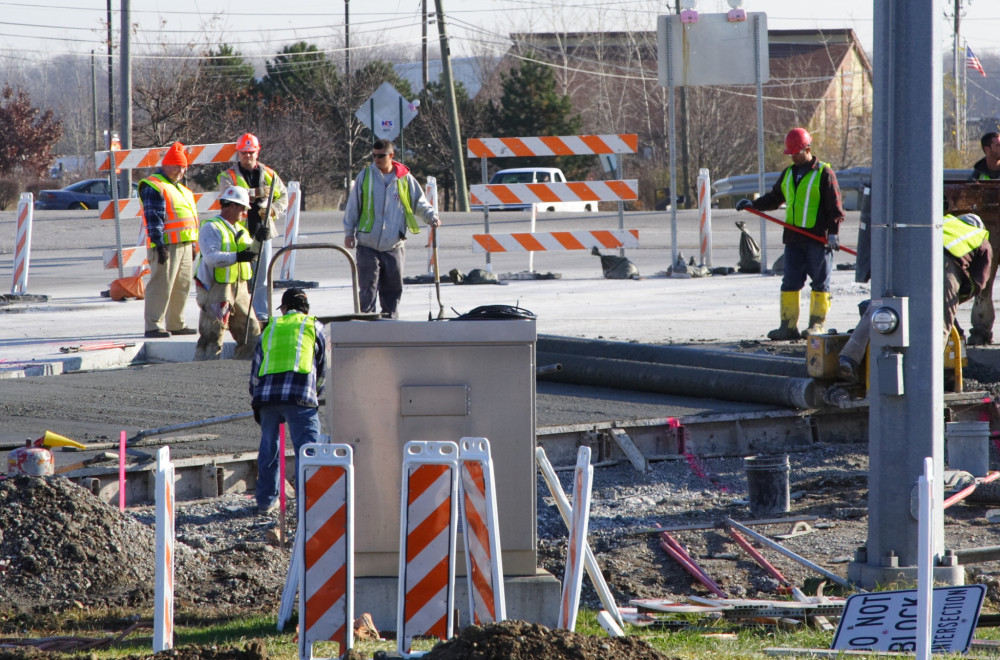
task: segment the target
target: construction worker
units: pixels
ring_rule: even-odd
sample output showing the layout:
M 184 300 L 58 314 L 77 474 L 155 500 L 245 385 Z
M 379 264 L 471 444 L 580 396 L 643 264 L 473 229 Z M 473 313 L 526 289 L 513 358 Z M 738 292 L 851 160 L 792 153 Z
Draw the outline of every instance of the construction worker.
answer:
M 741 211 L 749 207 L 762 212 L 777 209 L 782 203 L 786 204 L 785 223 L 803 229 L 814 235 L 815 239 L 785 228 L 783 233 L 784 255 L 784 269 L 781 287 L 780 326 L 766 335 L 772 340 L 795 340 L 810 334 L 822 334 L 825 330 L 825 318 L 831 306 L 832 251 L 839 250 L 839 227 L 844 218 L 841 194 L 835 173 L 829 163 L 820 162 L 811 152 L 812 137 L 805 128 L 794 128 L 786 134 L 784 154 L 791 156 L 792 165 L 784 170 L 772 190 L 753 201 L 740 199 L 735 209 Z M 799 315 L 799 295 L 808 275 L 811 281 L 811 291 L 808 328 L 801 335 L 797 327 Z
M 198 217 L 196 203 L 192 192 L 181 182 L 186 172 L 188 161 L 184 145 L 175 141 L 167 151 L 157 172 L 139 182 L 138 189 L 148 241 L 147 258 L 150 268 L 150 277 L 146 286 L 144 308 L 145 338 L 165 338 L 174 335 L 193 335 L 198 331 L 185 325 L 184 310 L 191 287 L 193 259 L 193 246 L 198 237 Z
M 995 319 L 995 310 L 992 298 L 993 286 L 1000 257 L 1000 231 L 992 237 L 993 259 L 987 284 L 975 298 L 971 313 L 971 329 L 967 343 L 972 346 L 992 344 L 992 330 Z M 988 132 L 982 136 L 980 143 L 985 156 L 974 164 L 971 181 L 989 181 L 1000 180 L 1000 135 L 996 132 Z M 983 208 L 982 214 L 988 221 L 1000 221 L 1000 208 Z
M 250 263 L 257 255 L 250 249 L 251 239 L 245 224 L 250 204 L 246 188 L 230 186 L 219 196 L 220 210 L 219 215 L 202 223 L 198 243 L 200 252 L 196 276 L 196 299 L 200 309 L 199 336 L 194 357 L 196 361 L 221 358 L 224 332 L 227 328 L 236 342 L 234 357 L 238 359 L 249 359 L 260 333 L 260 326 L 250 310 L 250 296 L 247 283 L 251 277 Z
M 972 298 L 981 292 L 987 284 L 993 259 L 993 253 L 989 240 L 989 234 L 979 216 L 971 213 L 956 217 L 945 214 L 943 223 L 944 275 L 943 299 L 944 305 L 944 336 L 946 342 L 956 318 L 958 305 Z M 859 367 L 864 357 L 869 339 L 874 306 L 869 305 L 863 317 L 839 355 L 838 367 L 839 375 L 848 382 L 859 382 Z
M 394 148 L 391 140 L 379 139 L 373 145 L 373 164 L 360 172 L 349 195 L 343 220 L 345 238 L 343 243 L 349 250 L 355 247 L 360 289 L 359 293 L 361 312 L 374 313 L 377 293 L 382 317 L 398 319 L 398 305 L 402 295 L 406 232 L 420 233 L 415 217 L 415 209 L 419 211 L 425 223 L 432 227 L 438 227 L 440 222 L 437 212 L 426 199 L 422 188 L 406 166 L 393 161 Z
M 310 306 L 305 292 L 298 288 L 290 288 L 284 291 L 279 309 L 282 315 L 272 319 L 264 331 L 254 353 L 250 379 L 250 390 L 254 417 L 261 427 L 256 488 L 256 503 L 260 514 L 269 514 L 277 508 L 279 492 L 279 426 L 286 422 L 298 458 L 303 444 L 320 442 L 320 421 L 318 413 L 318 398 L 323 389 L 325 372 L 325 349 L 326 341 L 322 324 L 313 316 L 308 315 Z
M 288 204 L 287 188 L 277 173 L 271 168 L 258 162 L 260 143 L 255 135 L 247 132 L 238 139 L 236 148 L 238 161 L 237 166 L 221 172 L 217 178 L 220 192 L 233 185 L 248 189 L 251 205 L 247 220 L 247 226 L 254 241 L 253 250 L 259 254 L 258 271 L 252 294 L 254 312 L 261 325 L 266 324 L 269 304 L 267 289 L 267 269 L 271 261 L 272 239 L 279 235 L 275 219 L 284 213 Z M 270 210 L 270 215 L 265 221 L 264 216 L 272 187 L 275 191 Z

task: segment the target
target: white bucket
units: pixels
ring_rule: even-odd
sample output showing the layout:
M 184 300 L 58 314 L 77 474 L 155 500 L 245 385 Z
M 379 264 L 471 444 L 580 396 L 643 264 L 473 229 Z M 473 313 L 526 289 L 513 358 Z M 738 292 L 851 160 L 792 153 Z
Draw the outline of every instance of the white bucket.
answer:
M 990 433 L 989 422 L 977 422 L 946 422 L 945 443 L 947 454 L 947 464 L 950 469 L 966 471 L 977 477 L 986 476 L 989 470 L 989 441 Z

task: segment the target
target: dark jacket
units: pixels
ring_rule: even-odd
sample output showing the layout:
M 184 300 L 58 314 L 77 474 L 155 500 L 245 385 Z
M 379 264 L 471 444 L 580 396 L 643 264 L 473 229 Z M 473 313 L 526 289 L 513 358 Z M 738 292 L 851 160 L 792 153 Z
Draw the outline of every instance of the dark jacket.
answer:
M 946 250 L 944 252 L 947 258 L 954 260 L 959 266 L 963 275 L 959 291 L 960 302 L 964 302 L 976 296 L 986 285 L 990 277 L 990 269 L 992 257 L 992 249 L 988 240 L 982 243 L 979 247 L 960 257 L 956 257 Z
M 835 173 L 830 167 L 825 167 L 820 178 L 820 203 L 814 227 L 805 230 L 824 239 L 829 235 L 839 234 L 839 224 L 845 220 L 841 194 Z M 752 202 L 753 209 L 761 211 L 768 211 L 776 209 L 786 201 L 781 186 L 786 176 L 793 176 L 794 165 L 785 169 L 771 190 Z M 783 232 L 783 244 L 812 242 L 814 240 L 786 228 Z M 808 169 L 819 169 L 819 160 L 814 156 L 807 165 Z
M 1000 171 L 991 171 L 987 166 L 985 157 L 975 163 L 973 167 L 973 173 L 970 179 L 971 181 L 988 180 L 993 180 L 1000 179 Z

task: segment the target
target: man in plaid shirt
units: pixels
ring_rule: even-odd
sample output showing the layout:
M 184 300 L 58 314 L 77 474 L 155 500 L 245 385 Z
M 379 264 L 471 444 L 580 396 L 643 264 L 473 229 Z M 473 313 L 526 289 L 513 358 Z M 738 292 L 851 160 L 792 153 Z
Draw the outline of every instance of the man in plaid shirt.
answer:
M 297 458 L 303 444 L 320 442 L 320 422 L 318 412 L 318 398 L 324 385 L 326 341 L 322 324 L 313 316 L 309 316 L 309 303 L 302 289 L 290 288 L 284 292 L 279 309 L 282 315 L 272 319 L 264 331 L 254 353 L 249 387 L 255 419 L 262 427 L 258 458 L 258 474 L 256 486 L 256 503 L 261 514 L 270 514 L 278 507 L 279 483 L 279 428 L 281 423 L 287 423 Z

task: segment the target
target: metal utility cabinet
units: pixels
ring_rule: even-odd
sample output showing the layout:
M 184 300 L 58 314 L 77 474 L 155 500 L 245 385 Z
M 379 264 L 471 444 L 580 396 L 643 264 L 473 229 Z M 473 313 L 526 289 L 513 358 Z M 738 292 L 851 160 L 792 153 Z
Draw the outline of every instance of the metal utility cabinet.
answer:
M 447 440 L 457 442 L 464 436 L 489 438 L 494 465 L 503 563 L 506 575 L 536 575 L 535 389 L 535 321 L 524 320 L 422 322 L 356 321 L 327 324 L 330 353 L 326 392 L 329 428 L 333 442 L 353 445 L 356 490 L 355 573 L 358 577 L 398 575 L 400 495 L 403 445 L 410 440 Z

